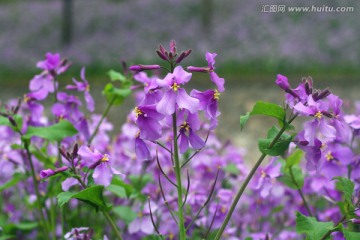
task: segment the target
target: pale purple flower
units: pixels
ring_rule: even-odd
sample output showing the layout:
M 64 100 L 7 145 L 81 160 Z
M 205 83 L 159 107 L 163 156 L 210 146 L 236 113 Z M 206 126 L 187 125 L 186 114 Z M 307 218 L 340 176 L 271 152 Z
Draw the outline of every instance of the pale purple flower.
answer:
M 90 94 L 90 86 L 88 82 L 85 77 L 85 68 L 83 67 L 81 71 L 81 76 L 82 82 L 80 82 L 73 78 L 74 79 L 72 79 L 75 85 L 70 85 L 66 86 L 66 89 L 75 90 L 79 91 L 80 92 L 84 92 L 84 95 L 85 101 L 87 105 L 87 109 L 91 112 L 93 112 L 95 107 L 95 104 L 93 99 L 91 95 Z
M 84 164 L 90 168 L 90 169 L 94 169 L 93 175 L 94 183 L 106 186 L 110 185 L 112 178 L 113 174 L 119 175 L 123 175 L 121 173 L 111 166 L 110 158 L 108 154 L 103 154 L 101 153 L 97 150 L 92 151 L 89 147 L 85 146 L 81 146 L 79 150 L 78 151 L 78 155 L 81 156 L 81 160 L 84 160 L 83 164 Z
M 143 139 L 152 140 L 154 141 L 161 137 L 161 133 L 162 129 L 161 125 L 159 123 L 160 120 L 164 118 L 164 115 L 163 115 L 156 111 L 156 105 L 149 105 L 145 106 L 139 106 L 135 108 L 136 119 L 136 123 L 138 126 L 140 130 L 140 137 Z
M 187 109 L 192 113 L 194 113 L 198 110 L 199 100 L 191 97 L 186 93 L 185 89 L 181 88 L 181 85 L 187 83 L 191 78 L 192 74 L 185 71 L 183 69 L 181 66 L 175 68 L 173 73 L 168 73 L 163 80 L 157 80 L 158 85 L 165 88 L 166 92 L 160 101 L 157 106 L 157 111 L 165 115 L 170 115 L 174 113 L 177 107 Z
M 204 110 L 205 117 L 210 120 L 210 129 L 214 129 L 217 127 L 218 123 L 217 118 L 220 114 L 218 110 L 218 104 L 220 93 L 216 90 L 209 90 L 202 92 L 198 91 L 194 89 L 194 90 L 191 91 L 190 96 L 199 99 L 200 103 L 199 106 L 199 110 Z

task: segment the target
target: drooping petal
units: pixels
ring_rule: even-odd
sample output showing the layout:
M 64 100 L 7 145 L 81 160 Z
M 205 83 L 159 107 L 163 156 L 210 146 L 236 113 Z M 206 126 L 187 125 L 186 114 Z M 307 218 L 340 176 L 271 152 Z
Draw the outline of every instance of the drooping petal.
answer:
M 138 137 L 135 140 L 135 150 L 137 158 L 144 161 L 151 160 L 151 157 L 150 152 L 146 144 L 143 140 Z
M 224 78 L 220 78 L 215 72 L 210 72 L 210 77 L 211 81 L 215 83 L 217 87 L 219 92 L 223 92 L 225 90 L 224 85 L 225 81 Z
M 188 137 L 184 134 L 186 133 L 180 133 L 179 140 L 180 143 L 179 144 L 180 153 L 182 154 L 185 153 L 189 146 L 189 144 Z
M 137 121 L 137 125 L 139 126 L 140 130 L 140 135 L 142 139 L 152 140 L 154 141 L 160 138 L 161 136 L 161 126 L 158 121 L 148 118 L 139 116 L 138 120 Z
M 167 91 L 159 102 L 156 108 L 159 113 L 166 115 L 170 115 L 174 113 L 175 111 L 175 106 L 177 98 L 176 93 L 171 90 L 170 90 L 168 91 Z M 179 90 L 181 90 L 180 88 Z
M 100 185 L 109 186 L 111 182 L 113 174 L 111 170 L 108 162 L 102 162 L 104 163 L 100 163 L 95 169 L 93 174 L 93 178 L 95 183 Z
M 197 150 L 203 148 L 205 146 L 205 142 L 196 134 L 194 132 L 191 128 L 189 131 L 189 140 L 192 147 Z
M 90 94 L 89 91 L 85 91 L 84 94 L 85 101 L 87 105 L 87 109 L 91 112 L 93 112 L 95 107 L 95 103 L 94 100 Z
M 178 94 L 176 99 L 177 105 L 178 103 L 179 108 L 183 108 L 187 109 L 192 113 L 194 113 L 199 110 L 199 100 L 195 98 L 190 97 L 186 92 L 185 89 L 180 88 L 179 90 L 178 88 Z

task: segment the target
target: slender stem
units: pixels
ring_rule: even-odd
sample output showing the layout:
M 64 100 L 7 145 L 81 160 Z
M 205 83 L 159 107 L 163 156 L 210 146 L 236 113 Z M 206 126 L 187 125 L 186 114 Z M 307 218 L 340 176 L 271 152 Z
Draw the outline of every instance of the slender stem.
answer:
M 183 203 L 182 198 L 182 190 L 181 175 L 179 159 L 178 147 L 177 138 L 177 126 L 176 113 L 172 114 L 173 120 L 173 128 L 174 148 L 174 157 L 175 167 L 174 165 L 175 171 L 177 184 L 178 202 L 178 218 L 179 222 L 178 223 L 180 235 L 180 240 L 186 240 L 186 230 L 184 225 L 183 206 L 182 208 Z
M 227 214 L 225 219 L 215 237 L 214 240 L 219 240 L 221 237 L 226 227 L 229 222 L 232 215 L 234 211 L 236 206 L 250 181 L 260 165 L 267 155 L 267 154 L 263 153 L 253 167 L 239 190 L 236 195 Z M 271 149 L 277 142 L 285 131 L 288 124 L 290 124 L 298 115 L 299 114 L 295 114 L 288 122 L 288 123 L 284 125 L 276 136 L 270 144 L 268 148 Z
M 300 187 L 296 181 L 294 175 L 293 176 L 292 165 L 289 169 L 292 180 L 295 185 L 296 186 L 299 193 L 303 201 L 303 203 L 305 207 L 306 208 L 309 215 L 310 216 L 312 217 L 313 215 L 309 206 L 307 203 L 307 202 L 304 196 Z
M 36 203 L 37 202 L 39 210 L 41 221 L 43 226 L 43 230 L 45 234 L 45 239 L 49 239 L 49 232 L 47 222 L 45 219 L 43 211 L 43 205 L 42 207 L 40 192 L 39 194 L 38 182 L 36 178 L 34 167 L 32 160 L 31 154 L 29 148 L 29 144 L 27 140 L 25 140 L 23 141 L 26 152 L 28 159 L 31 171 L 30 170 L 33 181 L 35 192 L 37 199 Z
M 122 240 L 122 238 L 121 234 L 116 225 L 111 217 L 108 212 L 104 211 L 102 211 L 103 214 L 109 223 L 113 230 L 117 238 L 117 239 Z
M 90 145 L 96 135 L 98 131 L 100 126 L 107 115 L 110 109 L 114 103 L 116 99 L 116 97 L 114 97 L 108 105 L 103 114 L 102 115 L 102 116 L 94 131 L 90 137 L 88 143 Z

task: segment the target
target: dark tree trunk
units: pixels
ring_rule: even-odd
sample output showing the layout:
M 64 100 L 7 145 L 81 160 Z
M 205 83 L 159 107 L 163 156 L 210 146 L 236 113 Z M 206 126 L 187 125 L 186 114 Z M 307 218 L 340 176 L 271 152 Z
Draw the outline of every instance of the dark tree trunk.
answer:
M 213 0 L 201 0 L 202 2 L 202 23 L 203 29 L 205 34 L 210 35 L 212 30 L 212 26 L 213 10 Z

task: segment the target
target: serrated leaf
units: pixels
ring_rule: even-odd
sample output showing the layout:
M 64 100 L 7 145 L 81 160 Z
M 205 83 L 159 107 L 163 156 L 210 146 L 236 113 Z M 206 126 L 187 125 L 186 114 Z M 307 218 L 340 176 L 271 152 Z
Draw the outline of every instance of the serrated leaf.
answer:
M 62 192 L 57 195 L 58 203 L 58 205 L 60 208 L 70 200 L 75 193 L 70 192 L 66 191 L 68 192 Z
M 108 83 L 105 87 L 103 91 L 103 93 L 105 96 L 108 103 L 111 103 L 116 106 L 122 104 L 123 101 L 131 94 L 131 90 L 128 88 L 116 88 L 110 83 Z
M 26 133 L 23 137 L 25 139 L 29 139 L 34 136 L 37 136 L 46 139 L 50 141 L 60 141 L 64 139 L 65 137 L 69 137 L 73 136 L 78 133 L 78 132 L 73 125 L 69 121 L 65 120 L 61 120 L 59 123 L 46 127 L 37 127 L 29 126 Z
M 112 211 L 117 215 L 127 224 L 131 223 L 137 216 L 137 213 L 133 211 L 131 207 L 125 206 L 116 206 L 118 207 L 114 207 Z
M 108 73 L 109 77 L 110 77 L 111 81 L 115 81 L 126 82 L 127 80 L 125 76 L 119 72 L 118 72 L 114 70 L 110 70 Z
M 97 210 L 109 210 L 110 207 L 107 205 L 104 199 L 103 194 L 104 186 L 100 185 L 94 185 L 76 193 L 67 192 L 63 192 L 57 195 L 59 207 L 61 207 L 71 199 L 77 199 L 86 203 L 92 206 Z
M 352 201 L 352 196 L 354 191 L 354 187 L 355 185 L 352 181 L 347 178 L 340 177 L 336 177 L 333 179 L 337 180 L 337 186 L 340 191 L 343 192 L 344 196 L 346 202 L 351 203 Z
M 305 234 L 307 235 L 307 239 L 312 240 L 318 240 L 322 238 L 330 229 L 331 232 L 334 228 L 332 222 L 319 222 L 313 217 L 307 217 L 298 212 L 296 214 L 296 232 L 299 233 Z
M 119 186 L 115 185 L 111 185 L 113 184 L 109 185 L 106 189 L 111 192 L 118 196 L 120 198 L 126 198 L 128 197 L 125 189 L 124 188 L 124 187 Z
M 298 165 L 301 161 L 303 157 L 304 153 L 300 149 L 296 149 L 286 160 L 286 164 L 285 168 L 288 168 L 292 166 Z
M 257 102 L 256 102 L 252 110 L 252 111 L 249 112 L 242 116 L 240 116 L 240 124 L 241 130 L 243 129 L 248 120 L 250 116 L 258 115 L 269 116 L 278 119 L 280 127 L 281 126 L 283 126 L 286 115 L 286 111 L 280 106 L 276 104 L 267 102 L 259 101 Z
M 292 137 L 284 132 L 281 136 L 271 148 L 270 147 L 271 142 L 273 141 L 275 137 L 279 132 L 279 130 L 275 127 L 271 127 L 273 128 L 270 128 L 267 135 L 267 139 L 262 139 L 261 137 L 258 141 L 258 145 L 259 149 L 261 152 L 271 156 L 277 156 L 281 155 L 287 150 L 292 139 Z
M 277 178 L 278 180 L 287 186 L 293 189 L 301 189 L 304 185 L 304 176 L 302 172 L 302 169 L 298 166 L 292 166 L 290 172 L 290 168 L 282 168 L 282 171 L 283 175 Z
M 240 128 L 242 131 L 245 126 L 250 116 L 250 112 L 247 112 L 245 115 L 241 116 L 240 117 Z

